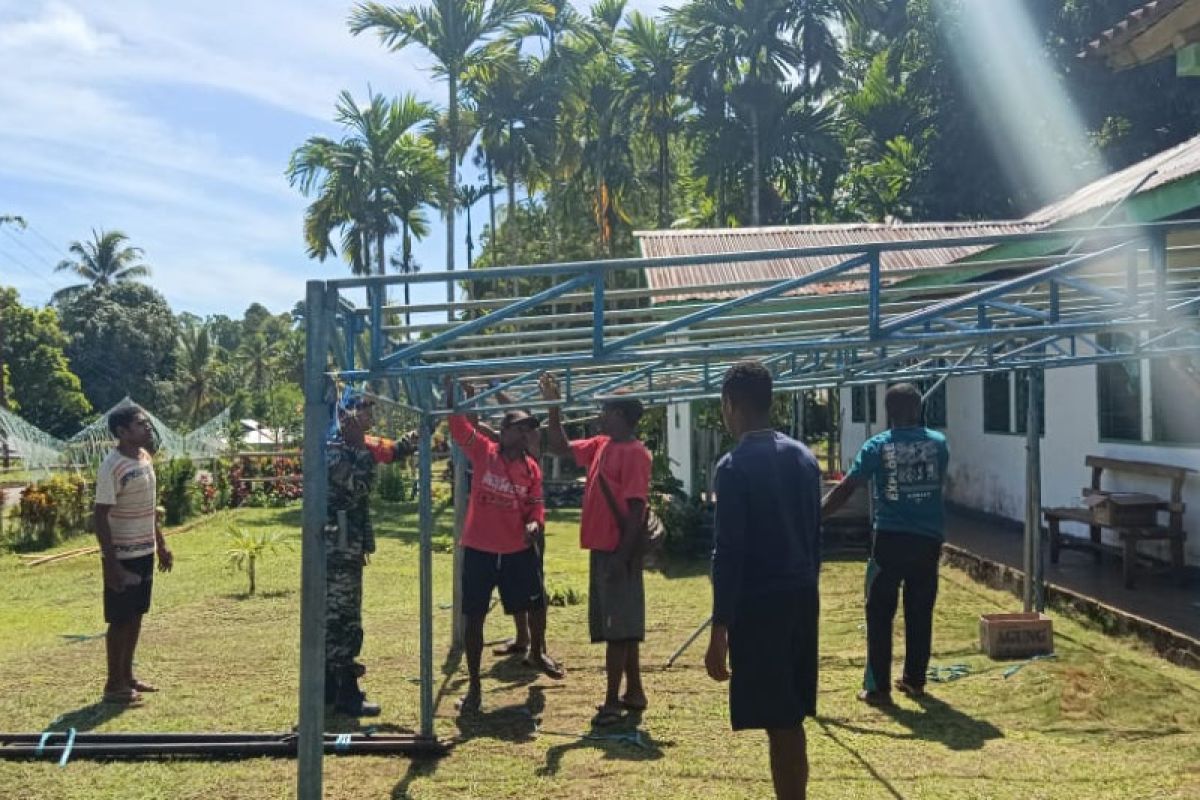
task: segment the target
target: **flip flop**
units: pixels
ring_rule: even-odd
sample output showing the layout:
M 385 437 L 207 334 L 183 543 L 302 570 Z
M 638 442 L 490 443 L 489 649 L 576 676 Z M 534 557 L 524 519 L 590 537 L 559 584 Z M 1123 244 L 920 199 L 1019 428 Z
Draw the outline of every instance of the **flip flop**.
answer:
M 523 654 L 529 650 L 527 646 L 518 645 L 515 640 L 509 639 L 499 646 L 492 649 L 493 654 L 499 656 L 509 656 Z
M 160 691 L 157 687 L 135 678 L 132 683 L 132 689 L 139 693 L 152 693 Z
M 625 718 L 620 710 L 601 705 L 597 707 L 597 714 L 593 717 L 592 722 L 593 726 L 598 727 L 608 727 L 619 723 Z
M 523 665 L 541 672 L 553 679 L 560 680 L 564 678 L 566 673 L 562 666 L 548 655 L 544 655 L 535 662 L 527 657 L 522 661 Z

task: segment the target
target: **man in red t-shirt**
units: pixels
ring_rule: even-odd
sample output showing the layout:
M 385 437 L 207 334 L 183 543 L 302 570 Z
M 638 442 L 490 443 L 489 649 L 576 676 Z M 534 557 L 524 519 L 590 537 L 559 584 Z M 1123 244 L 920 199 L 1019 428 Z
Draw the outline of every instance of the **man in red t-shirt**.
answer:
M 527 440 L 540 422 L 524 411 L 508 411 L 502 420 L 498 443 L 492 441 L 465 415 L 455 414 L 448 419 L 452 438 L 472 464 L 473 476 L 466 520 L 462 535 L 462 609 L 466 618 L 465 641 L 469 680 L 468 692 L 458 703 L 460 711 L 473 712 L 481 708 L 480 664 L 483 646 L 483 629 L 493 589 L 498 587 L 503 608 L 508 615 L 527 611 L 531 638 L 530 661 L 553 678 L 563 677 L 560 666 L 545 652 L 546 602 L 540 555 L 544 548 L 544 511 L 541 468 L 526 452 Z M 474 390 L 464 383 L 464 392 L 470 397 Z M 453 407 L 453 392 L 447 392 L 448 404 Z
M 599 421 L 601 435 L 569 442 L 562 425 L 560 409 L 554 405 L 549 412 L 548 441 L 551 451 L 588 470 L 581 520 L 581 547 L 590 551 L 589 574 L 589 630 L 592 642 L 606 642 L 607 689 L 604 703 L 597 707 L 596 725 L 607 725 L 620 721 L 625 710 L 640 712 L 646 708 L 647 700 L 640 674 L 640 645 L 645 633 L 645 603 L 639 537 L 644 536 L 651 470 L 652 455 L 636 437 L 636 428 L 643 411 L 640 401 L 617 397 L 603 403 Z M 543 398 L 551 403 L 561 399 L 556 379 L 547 372 L 540 381 Z M 625 694 L 621 694 L 622 677 L 625 682 Z

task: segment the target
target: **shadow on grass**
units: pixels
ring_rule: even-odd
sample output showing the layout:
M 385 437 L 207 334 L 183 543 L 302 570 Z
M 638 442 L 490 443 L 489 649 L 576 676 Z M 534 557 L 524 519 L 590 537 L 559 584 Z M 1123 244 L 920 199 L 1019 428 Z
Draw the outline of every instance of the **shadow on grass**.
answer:
M 266 528 L 281 527 L 298 529 L 302 526 L 303 516 L 303 510 L 301 504 L 297 503 L 271 509 L 257 509 L 261 510 L 270 510 L 274 513 L 260 517 L 244 517 L 238 520 L 238 526 L 248 528 Z
M 544 687 L 530 686 L 526 703 L 507 705 L 490 710 L 486 704 L 480 712 L 460 713 L 455 720 L 460 733 L 455 740 L 456 744 L 479 738 L 490 738 L 513 743 L 531 742 L 535 737 L 537 721 L 545 707 Z
M 253 596 L 246 592 L 224 594 L 222 598 L 237 601 L 243 601 L 260 599 L 265 600 L 276 599 L 290 596 L 296 594 L 296 589 L 285 589 L 281 590 L 274 590 L 262 592 L 256 592 Z
M 839 738 L 832 730 L 834 726 L 857 732 L 877 733 L 877 731 L 856 728 L 839 723 L 833 720 L 825 720 L 817 717 L 816 721 L 828 738 L 844 750 L 866 769 L 869 774 L 885 789 L 894 800 L 905 800 L 904 796 L 869 762 L 855 749 L 848 743 Z
M 641 728 L 642 712 L 630 712 L 624 716 L 620 723 L 601 727 L 594 725 L 587 732 L 580 734 L 535 729 L 537 735 L 573 740 L 548 748 L 546 755 L 546 763 L 535 772 L 540 777 L 555 777 L 560 771 L 563 758 L 570 751 L 585 749 L 598 749 L 604 751 L 604 758 L 631 761 L 655 761 L 664 757 L 663 748 L 673 746 L 674 742 L 657 740 Z
M 50 722 L 43 730 L 67 730 L 72 728 L 80 732 L 90 731 L 111 720 L 121 715 L 132 706 L 128 704 L 99 701 L 65 713 Z
M 926 741 L 936 741 L 955 751 L 978 750 L 989 740 L 1003 738 L 1002 732 L 989 722 L 969 716 L 940 699 L 927 695 L 914 701 L 922 708 L 918 711 L 898 706 L 887 707 L 882 709 L 887 715 L 911 731 L 914 737 Z
M 392 800 L 408 800 L 412 797 L 409 793 L 412 783 L 419 778 L 425 778 L 433 776 L 440 763 L 440 759 L 434 758 L 414 758 L 410 762 L 405 774 L 393 789 L 391 795 Z
M 965 714 L 942 700 L 927 695 L 914 701 L 921 707 L 919 711 L 897 705 L 878 708 L 880 712 L 886 715 L 909 731 L 905 733 L 852 725 L 832 719 L 818 719 L 818 723 L 828 734 L 831 726 L 855 733 L 904 740 L 919 740 L 939 743 L 954 751 L 980 750 L 988 740 L 1003 738 L 1003 733 L 991 723 Z

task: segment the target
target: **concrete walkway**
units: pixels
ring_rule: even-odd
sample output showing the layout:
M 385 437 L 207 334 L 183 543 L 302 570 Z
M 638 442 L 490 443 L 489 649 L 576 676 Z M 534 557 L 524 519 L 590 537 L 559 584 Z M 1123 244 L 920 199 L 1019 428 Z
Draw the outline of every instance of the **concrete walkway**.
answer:
M 1058 565 L 1050 564 L 1047 545 L 1045 558 L 1047 582 L 1158 624 L 1200 641 L 1200 581 L 1194 578 L 1187 587 L 1180 587 L 1170 574 L 1139 570 L 1136 589 L 1124 589 L 1120 558 L 1106 553 L 1101 564 L 1097 565 L 1091 552 L 1063 551 Z M 947 521 L 947 542 L 977 555 L 1018 570 L 1022 569 L 1023 535 L 1018 526 L 951 511 Z

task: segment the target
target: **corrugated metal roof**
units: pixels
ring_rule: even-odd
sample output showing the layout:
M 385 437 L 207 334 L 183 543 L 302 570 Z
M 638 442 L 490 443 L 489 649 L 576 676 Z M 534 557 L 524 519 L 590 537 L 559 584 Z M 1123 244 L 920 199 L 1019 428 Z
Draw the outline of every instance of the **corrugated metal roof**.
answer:
M 1123 47 L 1182 5 L 1196 0 L 1151 0 L 1127 14 L 1119 23 L 1103 31 L 1093 40 L 1089 42 L 1085 51 L 1080 53 L 1080 57 L 1095 56 L 1109 57 L 1115 51 Z
M 1024 221 L 870 224 L 842 224 L 689 230 L 635 231 L 644 257 L 695 255 L 852 244 L 863 244 L 1005 234 L 1036 230 L 1041 225 Z M 719 299 L 743 294 L 748 290 L 719 287 L 748 282 L 782 280 L 805 275 L 845 260 L 846 256 L 833 255 L 652 269 L 646 270 L 649 288 L 656 290 L 680 289 L 681 293 L 655 296 L 655 303 L 674 302 L 689 299 Z M 976 246 L 884 252 L 881 262 L 881 272 L 952 263 L 987 248 Z M 845 281 L 808 287 L 797 293 L 820 294 L 844 291 L 861 287 L 861 281 Z
M 1196 136 L 1176 146 L 1089 184 L 1063 199 L 1042 208 L 1027 217 L 1025 221 L 1045 225 L 1051 225 L 1118 202 L 1152 171 L 1157 171 L 1149 181 L 1138 190 L 1140 195 L 1200 172 L 1200 136 Z M 1195 205 L 1200 206 L 1200 191 Z
M 1137 192 L 1142 195 L 1200 172 L 1200 135 L 1096 181 L 1018 221 L 942 222 L 881 224 L 847 224 L 714 229 L 635 231 L 644 257 L 664 257 L 853 244 L 864 244 L 1015 233 L 1045 229 L 1119 202 L 1150 173 L 1155 173 Z M 844 256 L 827 256 L 646 270 L 648 285 L 653 290 L 681 289 L 679 293 L 656 295 L 655 302 L 676 302 L 689 299 L 722 299 L 746 293 L 747 288 L 720 288 L 731 284 L 778 280 L 802 276 L 844 260 Z M 987 248 L 981 246 L 893 252 L 884 253 L 880 271 L 949 265 Z M 796 294 L 821 294 L 862 289 L 861 280 L 807 287 Z M 1200 208 L 1200 188 L 1194 204 Z

